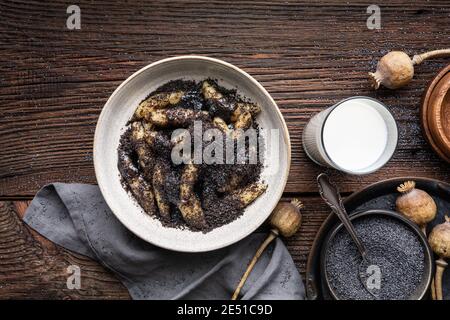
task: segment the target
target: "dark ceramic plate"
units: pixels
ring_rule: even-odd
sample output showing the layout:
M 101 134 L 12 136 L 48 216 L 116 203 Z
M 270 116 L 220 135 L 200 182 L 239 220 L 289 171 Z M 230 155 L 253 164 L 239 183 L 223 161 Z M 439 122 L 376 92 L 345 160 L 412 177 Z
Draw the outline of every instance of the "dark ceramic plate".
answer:
M 345 207 L 349 213 L 351 213 L 362 210 L 379 209 L 395 210 L 395 201 L 399 194 L 396 190 L 397 186 L 405 181 L 410 180 L 416 181 L 416 187 L 426 191 L 433 197 L 438 207 L 438 213 L 436 219 L 428 225 L 428 233 L 435 224 L 444 222 L 444 214 L 450 214 L 450 184 L 432 179 L 422 178 L 406 177 L 386 180 L 373 184 L 351 195 L 344 200 Z M 330 214 L 320 228 L 313 243 L 308 259 L 306 274 L 306 283 L 307 297 L 312 300 L 331 299 L 325 288 L 321 280 L 320 259 L 321 248 L 330 230 L 339 222 L 334 214 Z M 444 299 L 450 300 L 450 267 L 444 272 L 443 283 L 443 293 Z

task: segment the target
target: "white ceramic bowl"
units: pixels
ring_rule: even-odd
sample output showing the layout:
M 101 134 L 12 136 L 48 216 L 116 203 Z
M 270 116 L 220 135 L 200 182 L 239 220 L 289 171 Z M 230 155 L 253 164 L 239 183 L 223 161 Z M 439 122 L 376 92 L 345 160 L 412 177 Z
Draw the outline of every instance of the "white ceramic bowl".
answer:
M 117 218 L 132 232 L 146 241 L 163 248 L 186 252 L 200 252 L 218 249 L 234 243 L 247 236 L 261 225 L 269 216 L 281 197 L 287 180 L 290 164 L 290 141 L 287 127 L 275 102 L 264 88 L 252 77 L 240 69 L 221 60 L 199 56 L 181 56 L 158 61 L 139 70 L 123 82 L 108 99 L 99 117 L 94 138 L 94 163 L 97 182 L 108 205 Z M 218 79 L 220 85 L 229 88 L 236 88 L 239 93 L 260 104 L 263 111 L 257 116 L 257 121 L 263 129 L 279 129 L 279 152 L 265 159 L 261 177 L 268 185 L 267 191 L 249 206 L 241 217 L 230 223 L 206 233 L 194 232 L 189 230 L 163 227 L 157 219 L 147 215 L 128 193 L 122 187 L 117 166 L 119 139 L 138 104 L 151 92 L 168 81 L 178 79 L 202 80 L 208 77 Z

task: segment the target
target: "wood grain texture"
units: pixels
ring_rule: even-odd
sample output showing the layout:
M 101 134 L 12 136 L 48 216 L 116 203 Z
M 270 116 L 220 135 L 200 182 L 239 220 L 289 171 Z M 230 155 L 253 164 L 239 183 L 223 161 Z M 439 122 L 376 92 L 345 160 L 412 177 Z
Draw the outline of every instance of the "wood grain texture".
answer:
M 0 299 L 129 299 L 128 291 L 112 274 L 97 263 L 83 256 L 75 254 L 56 245 L 44 238 L 24 224 L 21 220 L 29 203 L 25 201 L 0 201 Z M 303 215 L 303 223 L 299 232 L 285 242 L 300 273 L 304 276 L 308 253 L 318 229 L 329 212 L 326 206 L 318 197 L 306 197 L 301 199 L 305 204 Z M 68 275 L 67 267 L 74 264 L 81 268 L 81 290 L 68 290 L 66 284 Z M 290 201 L 290 198 L 284 198 L 283 201 Z
M 400 138 L 398 149 L 390 163 L 380 171 L 365 177 L 335 176 L 344 191 L 353 191 L 365 184 L 389 177 L 411 174 L 449 180 L 450 168 L 433 153 L 423 138 L 419 123 L 419 108 L 421 94 L 427 83 L 446 62 L 442 60 L 428 61 L 417 67 L 415 79 L 408 87 L 395 91 L 381 90 L 375 93 L 368 88 L 367 72 L 373 70 L 378 59 L 389 50 L 400 49 L 411 54 L 450 46 L 450 7 L 449 1 L 391 1 L 381 4 L 382 30 L 368 30 L 366 25 L 368 1 L 347 2 L 267 1 L 130 1 L 126 3 L 77 1 L 81 9 L 81 30 L 66 29 L 67 1 L 14 1 L 2 0 L 0 6 L 0 47 L 2 52 L 0 62 L 0 197 L 7 198 L 22 196 L 30 197 L 44 184 L 55 181 L 95 183 L 92 158 L 92 143 L 97 118 L 108 97 L 124 79 L 143 66 L 165 57 L 186 54 L 199 54 L 220 58 L 239 66 L 259 80 L 276 100 L 288 124 L 292 142 L 292 166 L 286 192 L 317 192 L 314 177 L 322 170 L 307 159 L 301 145 L 302 129 L 312 115 L 342 99 L 354 95 L 366 95 L 378 98 L 389 106 L 399 124 Z
M 24 202 L 0 202 L 0 299 L 122 299 L 129 298 L 128 292 L 118 281 L 115 277 L 98 264 L 83 256 L 72 253 L 55 245 L 24 225 L 20 218 L 24 213 L 28 203 Z M 66 269 L 71 265 L 78 265 L 81 270 L 81 290 L 67 289 L 67 280 L 70 275 Z
M 388 105 L 399 125 L 400 139 L 397 152 L 388 165 L 376 173 L 361 177 L 352 177 L 328 170 L 344 192 L 352 192 L 369 184 L 389 177 L 413 175 L 450 180 L 450 167 L 433 153 L 422 136 L 419 118 L 420 97 L 428 82 L 449 61 L 441 60 L 427 61 L 416 67 L 414 80 L 405 88 L 395 91 L 382 89 L 376 92 L 369 89 L 366 72 L 375 70 L 377 60 L 390 50 L 405 50 L 409 55 L 450 46 L 450 3 L 446 1 L 408 1 L 402 0 L 380 1 L 382 30 L 368 30 L 366 26 L 366 9 L 373 1 L 207 1 L 203 0 L 185 1 L 76 1 L 81 9 L 81 30 L 70 31 L 66 27 L 68 1 L 0 0 L 0 182 L 0 199 L 30 199 L 38 189 L 47 183 L 57 181 L 95 183 L 92 156 L 92 145 L 96 121 L 103 105 L 117 86 L 139 68 L 163 58 L 186 54 L 199 54 L 223 59 L 243 69 L 259 80 L 277 102 L 289 127 L 292 144 L 292 165 L 284 200 L 300 193 L 306 205 L 301 232 L 285 242 L 300 272 L 304 274 L 307 257 L 315 234 L 329 212 L 318 196 L 314 177 L 322 170 L 306 157 L 301 145 L 301 131 L 311 116 L 342 99 L 355 95 L 366 95 L 377 98 Z M 20 220 L 29 202 L 23 201 L 2 201 L 0 205 L 0 298 L 56 298 L 60 299 L 129 298 L 127 291 L 111 274 L 95 262 L 58 247 L 25 226 Z M 66 268 L 71 264 L 81 265 L 83 275 L 82 290 L 68 290 Z

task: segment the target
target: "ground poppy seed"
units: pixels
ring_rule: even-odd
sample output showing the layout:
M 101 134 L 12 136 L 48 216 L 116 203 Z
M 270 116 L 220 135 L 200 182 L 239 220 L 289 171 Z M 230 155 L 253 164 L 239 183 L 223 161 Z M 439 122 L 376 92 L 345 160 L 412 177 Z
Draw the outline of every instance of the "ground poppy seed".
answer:
M 231 153 L 233 154 L 231 163 L 227 162 L 227 158 L 223 159 L 217 163 L 208 163 L 204 161 L 197 163 L 198 175 L 193 187 L 195 196 L 200 202 L 205 222 L 201 227 L 193 226 L 186 223 L 180 210 L 180 188 L 182 171 L 184 164 L 174 163 L 171 159 L 172 144 L 171 139 L 173 131 L 180 128 L 179 123 L 183 124 L 183 128 L 188 130 L 194 142 L 198 136 L 201 141 L 209 129 L 220 130 L 214 125 L 212 118 L 219 116 L 227 120 L 228 128 L 232 130 L 231 116 L 238 103 L 250 103 L 249 99 L 238 94 L 236 90 L 232 90 L 219 86 L 216 80 L 210 79 L 204 79 L 209 83 L 220 93 L 221 97 L 219 105 L 207 100 L 202 92 L 203 81 L 196 81 L 176 80 L 168 82 L 149 94 L 147 98 L 160 94 L 183 91 L 183 95 L 176 104 L 164 107 L 170 125 L 152 128 L 158 132 L 144 156 L 147 161 L 139 161 L 144 157 L 136 151 L 142 146 L 142 141 L 133 141 L 132 130 L 130 126 L 122 135 L 118 149 L 119 158 L 118 167 L 121 173 L 122 183 L 126 190 L 131 191 L 129 182 L 125 179 L 138 173 L 143 175 L 143 179 L 148 185 L 152 185 L 153 169 L 157 163 L 160 167 L 164 179 L 158 187 L 159 195 L 170 207 L 170 214 L 166 216 L 145 211 L 161 221 L 164 226 L 179 228 L 188 228 L 194 231 L 208 232 L 231 222 L 240 217 L 245 210 L 238 198 L 230 196 L 233 191 L 237 191 L 259 180 L 263 166 L 264 139 L 260 134 L 259 125 L 253 117 L 248 129 L 254 129 L 258 143 L 256 150 L 256 162 L 250 160 L 250 142 L 246 139 L 245 148 L 238 149 L 238 142 L 234 139 Z M 195 120 L 201 120 L 201 131 L 195 131 L 193 112 L 204 115 Z M 212 141 L 203 142 L 200 148 L 202 155 Z M 227 146 L 225 142 L 225 134 L 223 134 L 223 147 L 222 154 L 227 156 Z M 129 126 L 135 121 L 148 121 L 134 116 L 129 122 Z M 139 205 L 149 199 L 145 199 L 141 202 L 134 196 Z M 230 190 L 222 188 L 229 185 L 234 187 Z M 124 156 L 129 157 L 130 161 L 124 161 Z M 238 159 L 245 160 L 241 164 Z M 235 183 L 231 183 L 234 177 Z M 189 109 L 189 113 L 184 112 Z
M 408 226 L 393 218 L 368 216 L 353 221 L 356 231 L 368 250 L 371 264 L 377 265 L 381 271 L 381 286 L 379 299 L 388 300 L 399 300 L 408 299 L 420 285 L 425 271 L 425 252 L 419 238 Z M 359 276 L 359 266 L 362 260 L 360 254 L 350 236 L 344 229 L 340 229 L 329 246 L 325 256 L 326 260 L 326 271 L 330 284 L 340 299 L 370 300 L 374 298 L 364 287 Z

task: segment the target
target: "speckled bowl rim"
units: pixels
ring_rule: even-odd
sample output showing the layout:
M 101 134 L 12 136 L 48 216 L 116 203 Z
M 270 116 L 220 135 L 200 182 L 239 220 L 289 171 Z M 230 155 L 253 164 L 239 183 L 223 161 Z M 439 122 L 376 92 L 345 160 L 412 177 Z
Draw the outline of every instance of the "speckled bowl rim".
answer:
M 127 83 L 145 71 L 161 64 L 168 63 L 179 60 L 201 60 L 214 63 L 229 68 L 245 77 L 247 81 L 251 82 L 263 94 L 275 111 L 278 117 L 278 121 L 281 125 L 282 136 L 286 142 L 286 167 L 283 175 L 283 179 L 279 181 L 280 187 L 277 192 L 271 195 L 278 200 L 282 197 L 289 176 L 291 161 L 291 141 L 286 123 L 278 106 L 274 100 L 264 87 L 255 79 L 246 72 L 235 66 L 229 63 L 219 59 L 204 56 L 194 55 L 185 55 L 162 59 L 152 63 L 136 71 L 118 86 L 108 99 L 103 107 L 98 119 L 94 135 L 93 154 L 94 168 L 97 182 L 101 192 L 104 197 L 106 202 L 113 213 L 124 226 L 138 237 L 145 241 L 165 249 L 181 252 L 206 252 L 215 250 L 226 247 L 233 244 L 246 237 L 256 230 L 270 215 L 277 204 L 277 201 L 273 203 L 271 207 L 267 207 L 263 215 L 265 219 L 261 219 L 261 223 L 255 224 L 245 232 L 229 241 L 218 244 L 210 243 L 210 245 L 201 249 L 193 248 L 180 248 L 158 242 L 157 239 L 150 240 L 135 232 L 128 220 L 115 213 L 119 208 L 116 207 L 114 201 L 111 200 L 108 192 L 106 192 L 107 187 L 100 183 L 99 175 L 101 164 L 99 158 L 99 151 L 97 151 L 99 142 L 99 129 L 103 124 L 106 110 L 111 102 Z M 130 196 L 130 205 L 132 200 Z

